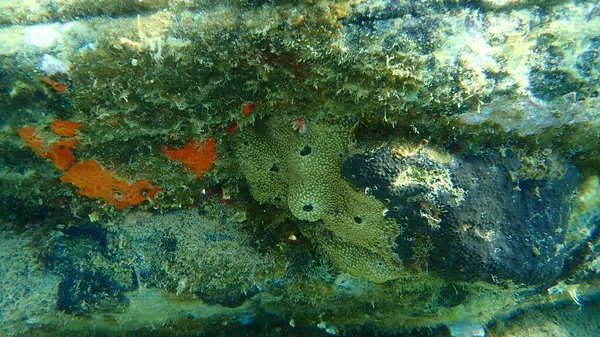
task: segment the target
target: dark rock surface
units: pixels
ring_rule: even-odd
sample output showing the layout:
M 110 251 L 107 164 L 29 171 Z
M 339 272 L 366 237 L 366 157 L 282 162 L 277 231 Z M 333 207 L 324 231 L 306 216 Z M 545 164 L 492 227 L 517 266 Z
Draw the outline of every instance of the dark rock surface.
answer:
M 570 210 L 570 199 L 579 177 L 578 169 L 566 165 L 560 176 L 555 178 L 548 177 L 517 179 L 516 172 L 520 170 L 522 163 L 510 150 L 503 155 L 497 152 L 453 158 L 443 163 L 434 160 L 421 150 L 409 156 L 396 157 L 387 146 L 372 155 L 356 155 L 344 163 L 342 175 L 358 188 L 370 188 L 374 196 L 388 205 L 389 213 L 405 230 L 397 239 L 397 251 L 407 267 L 425 267 L 431 272 L 449 280 L 464 281 L 476 281 L 511 280 L 519 283 L 534 284 L 547 284 L 561 275 L 566 253 L 558 248 L 565 242 L 565 230 Z M 449 170 L 453 186 L 464 191 L 463 200 L 456 204 L 453 195 L 444 191 L 434 191 L 426 182 L 393 186 L 400 173 L 407 170 L 411 164 L 426 173 L 444 169 Z M 437 224 L 431 226 L 431 219 L 437 220 Z
M 82 314 L 98 311 L 117 311 L 129 304 L 124 292 L 136 289 L 131 275 L 124 274 L 121 268 L 107 268 L 110 264 L 110 255 L 107 245 L 107 231 L 99 227 L 90 225 L 85 227 L 72 227 L 64 230 L 63 235 L 58 238 L 43 258 L 48 269 L 61 278 L 58 288 L 56 308 L 70 314 Z

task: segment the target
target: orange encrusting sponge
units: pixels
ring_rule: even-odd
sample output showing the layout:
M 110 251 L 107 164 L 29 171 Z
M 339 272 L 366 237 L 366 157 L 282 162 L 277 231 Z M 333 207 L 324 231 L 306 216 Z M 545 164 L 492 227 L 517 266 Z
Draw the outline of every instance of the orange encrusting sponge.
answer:
M 18 129 L 18 133 L 20 137 L 24 139 L 29 147 L 33 149 L 38 156 L 45 157 L 45 154 L 43 141 L 36 133 L 35 126 L 25 126 L 27 127 L 22 127 Z
M 33 149 L 38 156 L 49 159 L 51 160 L 55 167 L 63 171 L 70 167 L 76 160 L 76 159 L 71 150 L 76 146 L 77 142 L 76 138 L 62 138 L 56 141 L 46 148 L 43 140 L 36 133 L 35 126 L 26 126 L 18 129 L 18 133 L 26 142 L 29 147 Z
M 160 188 L 150 185 L 148 181 L 141 179 L 137 180 L 131 185 L 124 180 L 120 180 L 113 176 L 111 170 L 103 169 L 96 160 L 88 160 L 78 163 L 71 150 L 77 145 L 78 141 L 75 137 L 81 123 L 69 121 L 56 120 L 51 123 L 50 128 L 53 133 L 62 137 L 50 144 L 37 134 L 34 126 L 27 126 L 19 129 L 18 133 L 35 152 L 39 156 L 51 160 L 55 167 L 65 172 L 60 179 L 66 183 L 71 183 L 78 187 L 80 195 L 95 198 L 103 198 L 109 203 L 119 208 L 123 208 L 129 205 L 137 205 L 149 199 L 153 199 Z
M 77 122 L 61 120 L 55 120 L 50 124 L 51 131 L 57 135 L 67 137 L 76 137 L 76 131 L 81 127 L 81 123 Z
M 162 150 L 165 155 L 171 159 L 182 163 L 188 167 L 188 168 L 196 173 L 196 178 L 202 177 L 204 171 L 209 170 L 218 156 L 216 152 L 216 141 L 214 138 L 210 138 L 201 142 L 194 140 L 189 141 L 184 147 L 179 149 L 169 150 L 163 147 Z
M 67 170 L 76 160 L 76 159 L 71 150 L 75 147 L 77 143 L 77 139 L 71 138 L 73 139 L 60 139 L 53 143 L 51 145 L 49 149 L 46 154 L 46 158 L 51 160 L 55 167 L 63 171 Z
M 137 205 L 149 199 L 153 199 L 160 188 L 149 184 L 146 180 L 140 179 L 129 185 L 126 181 L 115 178 L 110 170 L 102 168 L 96 160 L 87 160 L 85 161 L 76 163 L 71 166 L 60 179 L 62 182 L 71 183 L 79 188 L 78 193 L 83 196 L 106 199 L 109 204 L 112 204 L 119 208 L 123 208 L 129 205 Z

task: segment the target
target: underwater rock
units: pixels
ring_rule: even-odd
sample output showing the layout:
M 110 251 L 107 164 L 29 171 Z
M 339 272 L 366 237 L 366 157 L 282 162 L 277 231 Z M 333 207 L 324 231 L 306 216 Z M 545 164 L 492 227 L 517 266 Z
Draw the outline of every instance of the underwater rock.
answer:
M 405 229 L 397 239 L 397 252 L 406 265 L 430 271 L 448 280 L 461 281 L 472 281 L 512 280 L 519 283 L 534 284 L 548 284 L 560 276 L 566 256 L 560 247 L 564 244 L 573 191 L 579 179 L 579 171 L 570 164 L 553 163 L 550 159 L 519 157 L 509 149 L 502 153 L 492 152 L 460 157 L 448 155 L 444 157 L 428 149 L 405 152 L 386 146 L 369 155 L 356 154 L 342 165 L 343 176 L 358 188 L 369 188 L 375 197 L 387 203 L 389 211 L 388 216 L 394 218 Z
M 30 235 L 12 232 L 0 221 L 0 276 L 0 326 L 0 336 L 33 335 L 34 334 L 17 334 L 24 330 L 24 326 L 33 327 L 41 325 L 39 317 L 47 313 L 56 311 L 57 291 L 60 278 L 47 272 L 44 268 L 39 268 L 38 253 L 39 246 L 34 243 Z
M 204 217 L 193 210 L 184 210 L 157 216 L 145 216 L 138 219 L 124 218 L 123 221 L 136 224 L 133 228 L 124 228 L 121 233 L 131 243 L 127 246 L 129 253 L 135 255 L 129 258 L 134 260 L 140 283 L 149 284 L 159 287 L 165 287 L 178 295 L 195 295 L 205 303 L 212 305 L 218 304 L 228 307 L 237 307 L 257 294 L 262 279 L 259 275 L 267 272 L 272 264 L 272 258 L 261 254 L 244 242 L 245 235 L 236 228 Z M 135 228 L 141 225 L 146 231 L 138 232 Z
M 238 307 L 258 293 L 258 273 L 267 271 L 271 260 L 260 255 L 248 246 L 240 244 L 240 234 L 236 231 L 201 217 L 193 212 L 175 212 L 160 217 L 143 216 L 138 219 L 124 218 L 120 220 L 130 225 L 132 221 L 137 225 L 142 225 L 145 230 L 141 231 L 136 227 L 121 228 L 116 233 L 91 224 L 79 227 L 67 227 L 52 243 L 51 249 L 43 256 L 47 269 L 62 278 L 58 287 L 57 308 L 71 314 L 105 311 L 120 311 L 127 307 L 129 302 L 125 293 L 142 287 L 151 286 L 168 289 L 178 294 L 193 294 L 207 304 L 218 304 L 228 307 Z
M 57 309 L 70 314 L 79 314 L 102 311 L 116 312 L 129 305 L 124 292 L 136 289 L 130 272 L 121 268 L 116 264 L 111 266 L 107 242 L 107 232 L 100 227 L 89 224 L 87 226 L 66 228 L 58 238 L 54 241 L 51 249 L 43 256 L 47 269 L 60 277 L 56 302 Z
M 454 322 L 447 325 L 449 332 L 450 330 L 451 337 L 485 337 L 486 335 L 484 328 L 481 324 L 477 322 L 462 321 L 460 322 Z
M 254 335 L 306 335 L 310 327 L 346 336 L 401 334 L 416 326 L 417 334 L 449 322 L 476 321 L 474 335 L 488 322 L 534 307 L 593 303 L 584 291 L 598 291 L 598 216 L 598 184 L 577 196 L 584 205 L 569 218 L 570 196 L 578 174 L 566 164 L 551 166 L 549 159 L 529 158 L 522 152 L 548 148 L 564 158 L 574 158 L 584 175 L 598 175 L 600 118 L 598 36 L 600 7 L 592 1 L 481 0 L 464 2 L 395 0 L 335 1 L 149 1 L 139 2 L 42 0 L 0 6 L 0 185 L 1 219 L 11 223 L 0 241 L 17 252 L 1 248 L 0 335 L 17 336 L 45 335 L 80 336 L 84 330 L 97 335 L 241 334 L 235 327 L 253 323 Z M 85 121 L 77 139 L 76 158 L 94 160 L 129 181 L 145 179 L 162 188 L 155 201 L 119 209 L 80 195 L 58 180 L 63 173 L 25 147 L 16 130 L 29 125 L 46 134 L 48 120 Z M 423 148 L 416 151 L 394 147 L 345 160 L 353 151 L 352 128 L 358 125 L 374 131 L 371 139 L 387 142 L 425 138 L 444 148 L 481 149 L 480 154 L 458 157 Z M 219 158 L 199 180 L 160 150 L 212 138 Z M 214 205 L 204 192 L 220 190 L 229 205 Z M 529 285 L 552 285 L 559 274 L 560 292 L 552 294 Z M 62 66 L 41 63 L 45 54 L 66 62 Z M 506 144 L 523 149 L 514 153 L 492 153 Z M 17 247 L 15 230 L 34 237 Z M 301 243 L 285 243 L 290 228 Z M 226 209 L 243 214 L 233 222 Z M 341 269 L 357 279 L 348 284 Z

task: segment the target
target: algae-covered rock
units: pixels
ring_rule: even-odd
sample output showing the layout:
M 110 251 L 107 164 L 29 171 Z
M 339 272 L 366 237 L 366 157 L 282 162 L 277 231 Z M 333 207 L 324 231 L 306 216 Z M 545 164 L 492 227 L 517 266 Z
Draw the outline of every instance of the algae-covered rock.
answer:
M 343 164 L 343 175 L 359 188 L 371 188 L 378 199 L 388 201 L 389 215 L 404 225 L 405 232 L 398 239 L 397 252 L 405 264 L 413 264 L 450 280 L 508 280 L 530 284 L 549 284 L 561 276 L 571 245 L 566 242 L 566 236 L 577 233 L 567 233 L 568 221 L 572 206 L 574 190 L 579 179 L 579 171 L 569 162 L 558 162 L 550 153 L 518 156 L 511 151 L 464 156 L 439 155 L 439 151 L 422 148 L 416 151 L 399 153 L 397 147 L 381 147 L 374 153 L 355 155 Z
M 2 48 L 0 52 L 0 107 L 16 113 L 2 117 L 2 141 L 9 157 L 18 157 L 21 143 L 14 131 L 26 124 L 44 125 L 50 119 L 72 119 L 83 123 L 77 151 L 81 159 L 94 159 L 130 180 L 143 178 L 165 188 L 169 204 L 184 204 L 181 190 L 190 187 L 201 190 L 192 175 L 175 174 L 177 166 L 160 153 L 163 146 L 181 146 L 192 139 L 222 138 L 227 126 L 236 121 L 242 128 L 265 116 L 281 114 L 301 118 L 394 127 L 408 135 L 435 138 L 444 146 L 481 146 L 488 141 L 508 144 L 512 138 L 537 137 L 523 142 L 528 146 L 556 146 L 569 155 L 580 153 L 597 159 L 599 59 L 596 55 L 599 18 L 597 6 L 587 2 L 553 4 L 533 8 L 528 0 L 505 11 L 482 1 L 483 9 L 440 2 L 389 1 L 292 3 L 230 1 L 225 4 L 210 4 L 206 1 L 173 3 L 158 0 L 128 5 L 80 0 L 76 1 L 44 1 L 21 6 L 0 6 Z M 225 162 L 216 179 L 222 181 L 234 174 L 235 163 Z M 253 101 L 257 109 L 247 117 L 240 114 L 240 106 Z M 28 23 L 61 21 L 78 18 L 72 22 L 19 26 Z M 60 91 L 40 78 L 40 74 L 59 85 Z M 35 188 L 28 188 L 31 195 L 44 198 Z M 49 59 L 56 63 L 70 66 L 50 67 Z
M 0 219 L 10 223 L 2 227 L 0 314 L 0 334 L 9 336 L 50 335 L 215 335 L 247 333 L 258 335 L 381 335 L 405 333 L 419 336 L 444 323 L 456 334 L 461 322 L 479 322 L 489 332 L 489 322 L 547 304 L 591 308 L 598 291 L 598 197 L 600 77 L 599 41 L 600 7 L 592 1 L 549 1 L 513 0 L 447 1 L 380 0 L 348 1 L 146 0 L 142 1 L 78 0 L 0 1 Z M 85 197 L 59 179 L 64 173 L 36 154 L 47 152 L 18 137 L 20 128 L 29 127 L 49 145 L 61 135 L 48 135 L 54 120 L 81 122 L 71 149 L 76 162 L 93 160 L 129 184 L 142 179 L 161 189 L 153 200 L 141 189 L 142 204 L 118 209 L 102 200 Z M 208 140 L 215 145 L 208 171 L 195 175 L 167 154 Z M 570 164 L 572 156 L 586 182 L 576 189 L 577 174 Z M 570 214 L 573 192 L 577 203 Z M 38 289 L 42 299 L 29 296 Z
M 159 216 L 148 214 L 131 215 L 117 219 L 108 229 L 89 223 L 79 227 L 64 228 L 54 240 L 50 240 L 43 258 L 49 270 L 61 277 L 57 299 L 58 309 L 69 313 L 80 314 L 104 310 L 113 311 L 123 311 L 130 304 L 125 293 L 141 287 L 149 286 L 168 289 L 177 295 L 188 296 L 193 294 L 209 304 L 219 304 L 229 307 L 237 307 L 257 293 L 256 285 L 261 283 L 259 274 L 264 276 L 274 264 L 269 256 L 263 255 L 243 242 L 243 236 L 238 230 L 204 217 L 193 211 L 182 211 Z

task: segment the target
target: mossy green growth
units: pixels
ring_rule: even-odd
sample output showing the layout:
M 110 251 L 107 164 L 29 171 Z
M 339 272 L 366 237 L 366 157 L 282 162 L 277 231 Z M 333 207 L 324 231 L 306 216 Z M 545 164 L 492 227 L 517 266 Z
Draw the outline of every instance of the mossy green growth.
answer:
M 385 218 L 383 212 L 385 208 L 380 202 L 351 187 L 340 175 L 340 165 L 347 155 L 351 137 L 351 128 L 338 124 L 303 121 L 307 126 L 305 133 L 293 128 L 294 120 L 281 117 L 271 117 L 253 128 L 241 131 L 235 140 L 234 149 L 240 162 L 240 169 L 248 182 L 252 196 L 258 201 L 289 209 L 295 218 L 315 223 L 310 235 L 319 245 L 322 252 L 329 257 L 338 268 L 355 276 L 362 277 L 378 283 L 397 278 L 401 275 L 401 267 L 391 249 L 395 238 L 399 232 L 395 222 Z
M 362 277 L 376 283 L 382 283 L 403 276 L 398 266 L 400 262 L 393 256 L 389 254 L 378 254 L 366 249 L 333 237 L 333 238 L 320 241 L 321 250 L 328 256 L 336 267 L 354 276 Z

